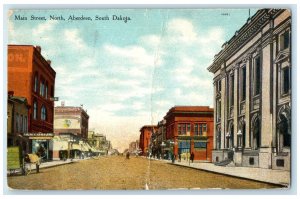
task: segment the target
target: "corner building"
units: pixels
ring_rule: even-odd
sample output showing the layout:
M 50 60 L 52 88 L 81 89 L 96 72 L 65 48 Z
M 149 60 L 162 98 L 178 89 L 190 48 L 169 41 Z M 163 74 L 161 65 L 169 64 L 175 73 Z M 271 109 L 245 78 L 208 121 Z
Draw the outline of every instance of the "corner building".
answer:
M 28 113 L 28 131 L 23 135 L 28 137 L 30 141 L 30 152 L 35 153 L 41 145 L 45 148 L 46 154 L 45 159 L 50 159 L 49 146 L 49 142 L 53 137 L 53 126 L 54 104 L 52 98 L 54 97 L 55 81 L 56 73 L 51 66 L 51 61 L 44 58 L 41 53 L 41 46 L 21 45 L 8 45 L 8 92 L 13 92 L 15 96 L 23 97 L 27 100 L 29 108 Z
M 211 162 L 213 143 L 213 130 L 214 124 L 213 117 L 214 109 L 210 108 L 207 106 L 175 106 L 169 110 L 164 118 L 166 121 L 166 140 L 169 152 L 169 157 L 174 154 L 178 158 L 180 154 L 182 160 L 188 160 L 192 151 L 194 154 L 194 159 L 197 161 L 207 161 Z
M 247 23 L 239 30 L 235 34 L 229 41 L 222 45 L 222 49 L 215 57 L 213 62 L 207 69 L 214 74 L 214 105 L 215 109 L 214 120 L 214 139 L 213 162 L 220 163 L 233 162 L 235 166 L 255 167 L 273 169 L 290 170 L 291 123 L 291 18 L 291 14 L 289 10 L 279 9 L 263 9 L 258 11 L 255 15 L 248 19 Z

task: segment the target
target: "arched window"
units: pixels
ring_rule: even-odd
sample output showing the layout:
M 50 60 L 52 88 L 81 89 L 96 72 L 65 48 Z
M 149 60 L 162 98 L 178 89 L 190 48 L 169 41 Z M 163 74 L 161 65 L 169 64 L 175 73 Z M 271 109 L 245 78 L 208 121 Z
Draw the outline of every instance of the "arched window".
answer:
M 42 104 L 41 113 L 41 120 L 46 120 L 47 118 L 47 111 L 45 106 L 43 105 Z
M 33 106 L 33 119 L 35 119 L 36 121 L 37 117 L 37 103 L 38 102 L 34 101 Z

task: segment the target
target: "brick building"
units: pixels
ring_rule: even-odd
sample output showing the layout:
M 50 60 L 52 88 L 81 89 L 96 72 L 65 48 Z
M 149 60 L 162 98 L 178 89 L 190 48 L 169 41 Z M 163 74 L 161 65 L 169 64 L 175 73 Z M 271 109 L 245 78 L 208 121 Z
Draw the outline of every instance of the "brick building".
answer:
M 54 140 L 52 148 L 53 148 L 53 159 L 60 157 L 62 155 L 59 153 L 67 153 L 67 158 L 75 158 L 81 155 L 87 153 L 91 149 L 87 143 L 88 139 L 88 126 L 89 116 L 82 106 L 80 107 L 65 106 L 63 101 L 62 105 L 54 108 L 54 132 L 55 136 L 59 136 L 60 139 L 64 139 L 64 141 L 68 142 L 67 148 L 65 148 L 60 152 L 56 146 L 57 142 Z
M 206 106 L 175 106 L 170 109 L 164 118 L 166 121 L 166 137 L 167 141 L 165 151 L 169 152 L 168 156 L 175 154 L 177 159 L 180 153 L 182 159 L 188 159 L 190 154 L 193 152 L 194 154 L 194 160 L 199 160 L 212 161 L 213 135 L 213 131 L 214 125 L 213 116 L 214 114 L 213 109 Z
M 291 69 L 292 65 L 291 58 L 291 14 L 290 10 L 280 9 L 261 9 L 244 24 L 229 41 L 224 44 L 221 51 L 215 55 L 213 63 L 207 69 L 214 74 L 214 103 L 216 108 L 215 121 L 215 142 L 213 154 L 213 161 L 217 163 L 227 162 L 231 161 L 235 166 L 255 167 L 290 170 L 291 124 Z
M 157 126 L 155 125 L 144 125 L 140 130 L 140 137 L 139 146 L 142 152 L 142 155 L 147 155 L 150 150 L 150 145 L 151 137 L 152 133 L 156 131 L 157 130 Z
M 48 147 L 49 149 L 49 142 L 53 137 L 53 121 L 54 103 L 52 98 L 54 97 L 55 81 L 56 73 L 51 66 L 51 61 L 44 58 L 41 54 L 41 47 L 37 46 L 36 47 L 29 45 L 8 45 L 8 92 L 14 92 L 14 95 L 26 98 L 29 106 L 28 115 L 28 134 L 26 134 L 30 140 L 30 151 L 34 153 L 42 146 L 46 151 L 44 158 L 48 158 L 49 154 Z

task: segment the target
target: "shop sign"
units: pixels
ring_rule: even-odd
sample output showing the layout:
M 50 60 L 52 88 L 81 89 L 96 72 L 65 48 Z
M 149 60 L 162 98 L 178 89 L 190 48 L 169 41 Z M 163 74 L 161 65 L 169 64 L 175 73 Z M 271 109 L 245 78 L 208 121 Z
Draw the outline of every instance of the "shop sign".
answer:
M 36 133 L 26 133 L 22 134 L 25 136 L 32 137 L 54 137 L 54 133 L 45 133 L 40 132 Z

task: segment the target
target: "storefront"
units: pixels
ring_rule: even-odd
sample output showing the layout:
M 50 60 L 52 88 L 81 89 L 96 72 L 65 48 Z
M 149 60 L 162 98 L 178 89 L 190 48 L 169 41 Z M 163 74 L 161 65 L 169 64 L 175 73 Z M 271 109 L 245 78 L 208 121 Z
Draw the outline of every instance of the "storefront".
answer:
M 31 153 L 34 153 L 39 155 L 43 160 L 47 160 L 52 159 L 52 151 L 50 151 L 50 144 L 49 142 L 53 139 L 54 135 L 53 133 L 27 133 L 23 135 L 27 137 L 28 137 L 30 141 L 31 145 Z

